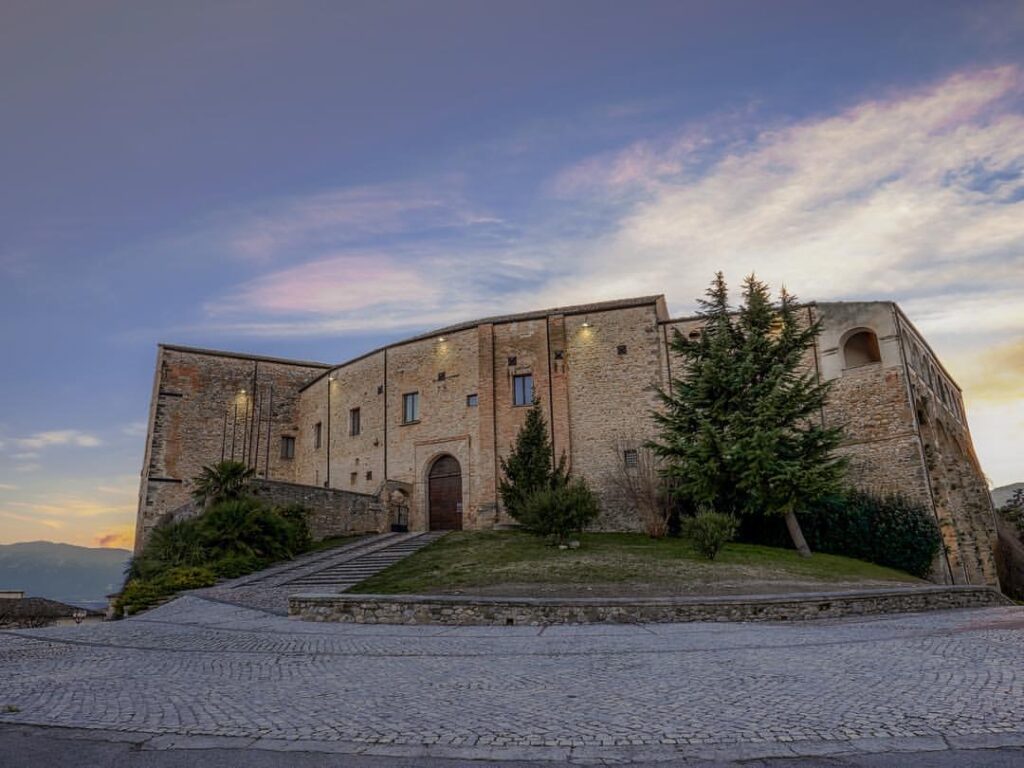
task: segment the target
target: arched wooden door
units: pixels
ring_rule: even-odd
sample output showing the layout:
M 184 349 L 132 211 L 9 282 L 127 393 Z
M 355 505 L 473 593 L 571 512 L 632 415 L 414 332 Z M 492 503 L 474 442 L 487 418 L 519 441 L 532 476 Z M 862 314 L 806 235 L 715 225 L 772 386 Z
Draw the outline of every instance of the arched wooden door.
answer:
M 459 462 L 452 456 L 446 455 L 438 458 L 431 466 L 428 479 L 429 526 L 430 530 L 460 530 L 462 526 L 462 503 L 461 470 Z

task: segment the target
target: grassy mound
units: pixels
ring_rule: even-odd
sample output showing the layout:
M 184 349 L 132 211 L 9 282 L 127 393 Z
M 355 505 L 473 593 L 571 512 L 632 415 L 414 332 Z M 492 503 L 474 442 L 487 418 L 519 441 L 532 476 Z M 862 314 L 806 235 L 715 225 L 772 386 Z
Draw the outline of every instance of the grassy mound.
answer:
M 845 557 L 823 554 L 802 558 L 792 550 L 740 543 L 728 543 L 713 562 L 703 558 L 688 539 L 653 539 L 641 534 L 615 533 L 589 533 L 582 536 L 580 549 L 559 549 L 548 545 L 541 539 L 518 531 L 454 532 L 348 591 L 365 594 L 448 594 L 566 596 L 655 596 L 681 594 L 755 594 L 920 584 L 924 582 L 904 572 Z

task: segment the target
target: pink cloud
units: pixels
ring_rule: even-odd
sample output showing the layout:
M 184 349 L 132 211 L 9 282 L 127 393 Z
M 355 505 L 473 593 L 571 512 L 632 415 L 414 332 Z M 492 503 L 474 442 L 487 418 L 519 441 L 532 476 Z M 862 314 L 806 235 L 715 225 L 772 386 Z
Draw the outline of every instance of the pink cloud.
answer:
M 208 307 L 214 315 L 220 311 L 283 314 L 308 313 L 338 315 L 379 305 L 408 301 L 420 302 L 431 299 L 438 293 L 432 282 L 410 265 L 399 263 L 384 255 L 366 254 L 360 255 L 344 254 L 323 258 L 294 267 L 266 274 L 240 286 L 231 296 Z

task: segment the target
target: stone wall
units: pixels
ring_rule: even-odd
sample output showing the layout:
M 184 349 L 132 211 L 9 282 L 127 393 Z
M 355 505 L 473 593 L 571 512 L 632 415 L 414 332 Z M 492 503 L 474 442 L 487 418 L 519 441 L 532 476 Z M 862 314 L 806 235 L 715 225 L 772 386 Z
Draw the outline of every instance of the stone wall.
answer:
M 1011 602 L 992 587 L 932 587 L 776 596 L 689 598 L 584 598 L 570 599 L 548 598 L 497 598 L 446 596 L 322 595 L 294 595 L 289 598 L 289 615 L 308 621 L 374 624 L 506 625 L 527 625 L 607 623 L 659 623 L 701 621 L 783 621 L 1007 605 Z
M 163 345 L 159 347 L 150 409 L 147 442 L 141 480 L 135 547 L 138 552 L 152 528 L 164 514 L 190 501 L 193 480 L 203 467 L 227 459 L 239 460 L 254 468 L 259 476 L 293 480 L 293 462 L 281 456 L 281 437 L 298 435 L 298 389 L 326 367 L 316 364 Z
M 985 478 L 975 454 L 967 423 L 961 391 L 909 320 L 897 312 L 909 380 L 909 393 L 922 446 L 929 491 L 945 544 L 947 564 L 953 583 L 995 583 L 997 578 L 994 551 L 997 537 L 995 513 Z
M 300 504 L 308 510 L 307 521 L 313 538 L 317 540 L 350 533 L 385 532 L 390 523 L 382 505 L 376 496 L 335 489 L 260 479 L 252 483 L 252 494 L 271 506 L 284 506 L 292 504 Z

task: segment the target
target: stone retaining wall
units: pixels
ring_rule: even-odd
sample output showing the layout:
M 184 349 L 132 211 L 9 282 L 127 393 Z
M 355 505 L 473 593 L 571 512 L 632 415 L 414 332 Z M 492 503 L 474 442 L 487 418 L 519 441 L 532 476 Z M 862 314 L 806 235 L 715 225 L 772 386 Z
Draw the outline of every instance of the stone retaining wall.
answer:
M 271 506 L 284 506 L 290 504 L 300 504 L 309 510 L 307 520 L 313 539 L 319 539 L 351 533 L 381 532 L 385 525 L 385 512 L 375 496 L 336 489 L 261 479 L 256 479 L 251 484 L 253 494 Z
M 702 621 L 782 621 L 947 609 L 1007 605 L 1011 602 L 995 589 L 987 587 L 956 586 L 764 596 L 637 598 L 503 598 L 451 596 L 307 594 L 290 596 L 289 615 L 304 620 L 375 624 L 532 625 L 589 623 L 656 623 Z

